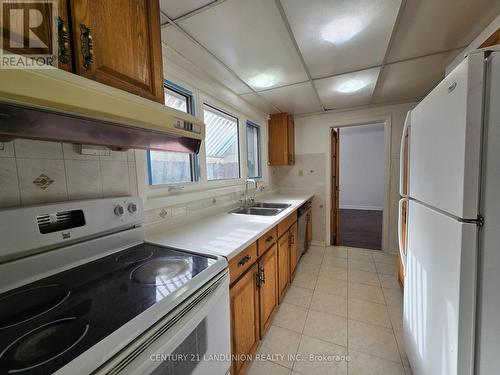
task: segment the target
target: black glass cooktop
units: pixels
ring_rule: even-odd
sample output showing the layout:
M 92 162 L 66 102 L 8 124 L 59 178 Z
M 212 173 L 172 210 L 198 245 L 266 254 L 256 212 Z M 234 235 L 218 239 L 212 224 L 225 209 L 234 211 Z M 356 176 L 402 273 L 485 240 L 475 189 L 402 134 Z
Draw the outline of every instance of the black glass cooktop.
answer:
M 182 286 L 216 261 L 215 259 L 144 243 L 103 258 L 0 295 L 0 373 L 37 374 L 45 374 L 54 372 L 138 315 Z

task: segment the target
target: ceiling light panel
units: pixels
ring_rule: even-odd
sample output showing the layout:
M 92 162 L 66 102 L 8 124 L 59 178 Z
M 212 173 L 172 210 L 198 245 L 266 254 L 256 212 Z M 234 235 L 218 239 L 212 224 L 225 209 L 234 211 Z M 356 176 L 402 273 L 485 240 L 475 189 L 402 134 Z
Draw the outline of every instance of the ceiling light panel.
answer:
M 346 108 L 369 104 L 380 71 L 379 67 L 353 73 L 345 74 L 323 79 L 313 80 L 321 100 L 326 108 L 331 109 Z
M 388 62 L 392 62 L 466 46 L 500 13 L 500 1 L 496 0 L 412 0 L 407 1 L 391 46 L 388 57 Z
M 217 80 L 235 92 L 239 94 L 251 92 L 251 89 L 248 87 L 239 79 L 222 65 L 218 61 L 202 48 L 193 42 L 181 32 L 172 26 L 170 26 L 162 29 L 162 41 L 201 70 L 207 73 L 213 78 Z
M 259 93 L 262 97 L 277 107 L 282 111 L 295 114 L 315 112 L 322 111 L 323 109 L 310 82 L 304 82 L 302 83 L 296 84 L 284 87 L 277 88 Z
M 182 16 L 193 11 L 213 2 L 214 0 L 160 0 L 160 8 L 169 18 L 174 19 Z
M 385 55 L 401 2 L 400 0 L 281 0 L 284 9 L 296 40 L 307 66 L 313 78 L 317 78 L 377 65 L 381 63 Z
M 268 0 L 230 0 L 179 22 L 180 26 L 212 52 L 233 70 L 247 83 L 257 91 L 308 80 L 307 76 L 299 57 L 274 1 Z
M 438 83 L 445 77 L 445 68 L 452 60 L 456 54 L 452 53 L 442 53 L 439 54 L 388 65 L 385 66 L 381 74 L 379 84 L 373 98 L 373 103 L 381 103 L 407 100 L 423 97 Z

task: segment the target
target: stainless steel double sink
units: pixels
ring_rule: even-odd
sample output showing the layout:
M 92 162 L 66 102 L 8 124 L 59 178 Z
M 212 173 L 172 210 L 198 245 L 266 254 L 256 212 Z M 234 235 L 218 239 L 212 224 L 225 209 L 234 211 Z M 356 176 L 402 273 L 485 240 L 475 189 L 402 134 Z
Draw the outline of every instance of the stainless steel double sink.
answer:
M 287 208 L 291 206 L 291 204 L 269 203 L 255 202 L 249 207 L 240 207 L 229 212 L 229 213 L 236 214 L 254 215 L 267 216 L 274 216 L 278 214 Z

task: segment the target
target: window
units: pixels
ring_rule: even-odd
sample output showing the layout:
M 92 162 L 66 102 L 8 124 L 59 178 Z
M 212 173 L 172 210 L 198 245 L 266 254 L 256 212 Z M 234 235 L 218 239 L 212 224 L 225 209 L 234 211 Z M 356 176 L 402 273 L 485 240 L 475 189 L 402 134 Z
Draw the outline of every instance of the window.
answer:
M 148 156 L 149 185 L 155 185 L 185 183 L 193 182 L 198 180 L 198 160 L 197 155 L 177 152 L 148 151 L 147 158 Z M 165 95 L 165 105 L 172 108 L 188 113 L 194 114 L 193 96 L 191 92 L 165 80 L 165 85 L 164 89 Z
M 260 140 L 260 127 L 257 125 L 247 120 L 247 156 L 248 178 L 258 178 L 262 177 L 261 172 Z
M 206 153 L 207 175 L 207 180 L 213 180 L 236 179 L 240 178 L 239 148 L 238 131 L 238 119 L 206 104 L 204 106 L 204 121 L 206 125 L 206 134 L 205 145 Z

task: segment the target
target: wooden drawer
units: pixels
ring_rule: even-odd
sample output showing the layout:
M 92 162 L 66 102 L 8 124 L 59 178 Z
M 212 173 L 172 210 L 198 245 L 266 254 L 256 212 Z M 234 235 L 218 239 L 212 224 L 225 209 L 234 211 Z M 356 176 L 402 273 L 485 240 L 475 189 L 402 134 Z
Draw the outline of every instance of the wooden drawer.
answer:
M 258 239 L 258 256 L 262 255 L 269 248 L 274 244 L 276 243 L 278 236 L 277 227 L 274 227 Z
M 291 214 L 280 223 L 278 225 L 278 237 L 280 237 L 288 231 L 288 230 L 295 221 L 297 221 L 297 211 L 295 211 Z
M 257 243 L 255 242 L 230 260 L 229 262 L 230 282 L 231 284 L 242 274 L 254 264 L 257 259 Z

